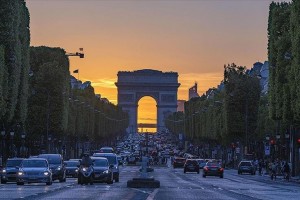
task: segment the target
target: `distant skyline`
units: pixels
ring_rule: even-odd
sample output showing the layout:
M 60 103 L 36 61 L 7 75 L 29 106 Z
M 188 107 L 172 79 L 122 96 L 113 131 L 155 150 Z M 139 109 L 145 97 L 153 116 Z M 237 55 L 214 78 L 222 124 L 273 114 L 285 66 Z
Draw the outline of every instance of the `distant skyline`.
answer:
M 164 71 L 174 71 L 179 73 L 179 80 L 181 84 L 178 94 L 179 99 L 188 100 L 188 88 L 198 81 L 198 93 L 202 94 L 211 87 L 216 87 L 223 78 L 224 64 L 235 63 L 249 68 L 257 61 L 264 62 L 267 58 L 267 25 L 270 0 L 206 0 L 174 1 L 168 0 L 144 1 L 124 0 L 119 1 L 93 0 L 27 0 L 27 4 L 30 14 L 31 46 L 38 46 L 42 45 L 63 48 L 68 52 L 76 52 L 80 47 L 84 48 L 85 58 L 81 59 L 73 57 L 70 58 L 70 72 L 78 68 L 80 72 L 80 79 L 84 81 L 89 80 L 97 92 L 117 105 L 117 90 L 114 84 L 117 80 L 117 71 L 132 71 L 146 68 Z

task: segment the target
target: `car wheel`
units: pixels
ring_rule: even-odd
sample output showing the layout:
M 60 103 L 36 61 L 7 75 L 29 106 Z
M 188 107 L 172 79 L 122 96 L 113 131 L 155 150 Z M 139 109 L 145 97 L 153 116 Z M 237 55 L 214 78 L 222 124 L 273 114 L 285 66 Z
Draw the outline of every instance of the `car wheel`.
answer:
M 186 170 L 184 170 L 184 173 L 186 173 Z
M 119 178 L 118 176 L 115 180 L 115 182 L 119 182 Z
M 52 181 L 48 182 L 47 181 L 46 185 L 52 185 Z
M 1 181 L 2 184 L 6 184 L 7 182 L 8 181 L 3 181 L 5 180 Z
M 220 174 L 220 178 L 223 178 L 225 176 L 221 175 Z
M 206 175 L 203 175 L 203 178 L 206 178 Z
M 17 185 L 24 185 L 24 182 L 17 182 Z
M 198 169 L 197 174 L 199 174 L 199 170 Z

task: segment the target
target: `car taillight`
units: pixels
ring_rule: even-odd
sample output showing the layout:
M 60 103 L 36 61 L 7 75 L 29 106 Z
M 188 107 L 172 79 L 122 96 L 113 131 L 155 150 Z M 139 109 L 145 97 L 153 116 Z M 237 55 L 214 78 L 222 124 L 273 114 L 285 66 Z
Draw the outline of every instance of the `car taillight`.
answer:
M 203 170 L 208 171 L 208 168 L 206 167 L 203 168 L 205 169 Z
M 221 168 L 218 170 L 222 171 L 225 169 Z

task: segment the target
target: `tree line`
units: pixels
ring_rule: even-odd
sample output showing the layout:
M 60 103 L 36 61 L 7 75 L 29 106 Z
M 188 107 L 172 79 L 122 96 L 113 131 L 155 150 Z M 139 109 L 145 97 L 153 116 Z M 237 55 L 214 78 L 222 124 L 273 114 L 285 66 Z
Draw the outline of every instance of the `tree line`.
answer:
M 229 65 L 224 65 L 224 76 L 223 80 L 224 88 L 220 90 L 214 89 L 214 96 L 211 97 L 205 94 L 197 98 L 193 98 L 185 103 L 185 109 L 184 113 L 175 113 L 166 119 L 166 124 L 169 129 L 176 133 L 185 133 L 186 136 L 196 143 L 209 141 L 227 146 L 237 141 L 244 145 L 246 144 L 255 148 L 261 142 L 265 140 L 266 135 L 273 137 L 278 133 L 284 141 L 284 134 L 289 131 L 290 126 L 299 127 L 300 117 L 300 86 L 299 88 L 300 77 L 300 1 L 294 0 L 290 3 L 284 2 L 278 3 L 272 2 L 269 8 L 268 31 L 268 46 L 269 76 L 268 93 L 264 95 L 260 93 L 261 89 L 259 84 L 260 78 L 255 74 L 250 74 L 248 70 L 243 66 L 238 66 L 234 63 Z M 184 131 L 183 129 L 178 127 L 184 127 Z
M 76 138 L 79 140 L 93 141 L 99 143 L 109 141 L 123 133 L 128 125 L 128 116 L 118 107 L 95 96 L 94 88 L 90 85 L 85 88 L 71 87 L 69 65 L 69 59 L 64 49 L 60 48 L 52 48 L 44 46 L 38 47 L 30 47 L 30 16 L 24 0 L 0 0 L 1 7 L 0 12 L 0 95 L 0 130 L 6 132 L 5 139 L 9 139 L 9 132 L 14 131 L 16 143 L 20 142 L 21 134 L 26 134 L 28 145 L 32 147 L 38 144 L 39 148 L 45 148 L 40 145 L 49 139 L 45 137 L 50 136 L 58 141 L 72 140 Z

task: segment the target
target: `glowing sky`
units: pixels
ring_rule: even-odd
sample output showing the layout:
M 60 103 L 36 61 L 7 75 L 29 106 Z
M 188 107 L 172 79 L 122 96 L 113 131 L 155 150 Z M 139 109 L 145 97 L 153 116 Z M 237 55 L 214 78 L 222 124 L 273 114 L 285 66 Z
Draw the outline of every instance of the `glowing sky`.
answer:
M 70 58 L 71 71 L 80 68 L 80 80 L 90 80 L 96 91 L 116 104 L 117 92 L 115 85 L 118 70 L 129 71 L 147 68 L 165 71 L 175 71 L 179 73 L 179 81 L 182 85 L 179 89 L 179 99 L 188 99 L 188 90 L 197 80 L 200 95 L 210 87 L 216 86 L 222 81 L 224 64 L 235 62 L 236 64 L 251 67 L 254 62 L 259 61 L 264 62 L 267 58 L 267 23 L 270 0 L 157 0 L 118 0 L 27 0 L 27 4 L 31 17 L 31 45 L 36 46 L 43 45 L 63 48 L 68 52 L 76 52 L 80 47 L 84 48 L 85 58 L 81 59 L 74 57 Z

